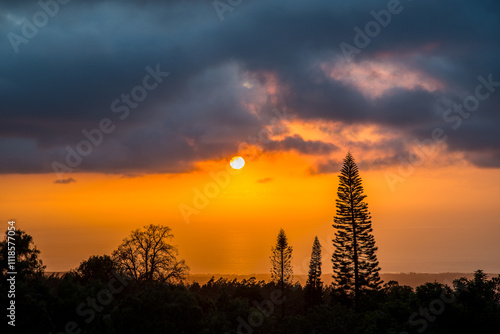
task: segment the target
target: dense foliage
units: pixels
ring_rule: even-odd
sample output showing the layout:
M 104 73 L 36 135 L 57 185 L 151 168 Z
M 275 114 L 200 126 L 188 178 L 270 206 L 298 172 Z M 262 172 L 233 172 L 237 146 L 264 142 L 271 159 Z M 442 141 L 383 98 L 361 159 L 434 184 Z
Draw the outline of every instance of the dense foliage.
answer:
M 65 333 L 68 328 L 81 329 L 81 333 L 200 333 L 212 334 L 231 333 L 334 333 L 338 334 L 369 333 L 440 333 L 488 333 L 500 328 L 500 276 L 489 279 L 479 270 L 472 280 L 462 279 L 449 286 L 438 283 L 428 283 L 413 289 L 390 281 L 380 291 L 364 296 L 363 308 L 357 313 L 329 288 L 323 289 L 324 303 L 313 307 L 306 307 L 305 291 L 300 285 L 286 286 L 286 316 L 282 320 L 280 310 L 283 300 L 279 284 L 250 279 L 241 281 L 222 279 L 213 279 L 201 286 L 196 283 L 189 285 L 137 281 L 124 278 L 124 286 L 116 277 L 112 284 L 116 290 L 107 296 L 105 292 L 110 290 L 110 281 L 69 274 L 62 277 L 41 277 L 18 282 L 18 319 L 15 333 Z M 2 283 L 1 297 L 5 306 L 5 287 Z
M 253 278 L 240 281 L 221 278 L 217 280 L 213 278 L 205 284 L 174 283 L 160 280 L 139 280 L 123 274 L 109 256 L 92 256 L 77 268 L 61 276 L 43 276 L 43 268 L 31 238 L 24 251 L 38 256 L 24 256 L 19 259 L 19 266 L 34 274 L 19 276 L 16 282 L 16 299 L 17 315 L 15 331 L 10 327 L 1 333 L 107 333 L 111 334 L 144 333 L 198 334 L 273 333 L 334 333 L 338 334 L 369 333 L 427 333 L 431 334 L 492 333 L 500 328 L 500 276 L 489 278 L 481 271 L 477 271 L 472 279 L 458 279 L 450 286 L 434 282 L 419 286 L 415 289 L 390 281 L 379 290 L 363 294 L 358 312 L 354 311 L 349 295 L 342 294 L 328 286 L 321 289 L 321 302 L 314 306 L 307 304 L 306 289 L 298 284 L 286 284 L 284 296 L 279 282 L 258 281 Z M 2 305 L 6 305 L 8 287 L 3 276 L 0 287 L 0 298 Z M 5 261 L 1 261 L 0 272 L 6 273 Z M 283 304 L 286 309 L 285 317 L 280 316 Z M 319 248 L 319 243 L 315 243 L 313 256 Z

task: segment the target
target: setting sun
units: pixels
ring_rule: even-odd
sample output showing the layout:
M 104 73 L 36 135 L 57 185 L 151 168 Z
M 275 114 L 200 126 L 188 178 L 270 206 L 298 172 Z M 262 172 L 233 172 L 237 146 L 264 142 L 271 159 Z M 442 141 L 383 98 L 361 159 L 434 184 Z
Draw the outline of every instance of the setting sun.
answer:
M 243 168 L 245 164 L 245 160 L 240 156 L 236 156 L 232 158 L 231 158 L 230 162 L 230 166 L 234 169 L 239 169 Z

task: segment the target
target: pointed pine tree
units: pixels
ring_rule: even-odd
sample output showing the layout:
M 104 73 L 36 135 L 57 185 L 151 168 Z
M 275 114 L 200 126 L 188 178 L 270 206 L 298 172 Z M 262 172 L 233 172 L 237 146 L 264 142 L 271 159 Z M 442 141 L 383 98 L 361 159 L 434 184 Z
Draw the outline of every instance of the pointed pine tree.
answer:
M 280 229 L 275 247 L 272 247 L 272 254 L 270 258 L 272 266 L 271 271 L 271 280 L 279 284 L 281 289 L 282 295 L 284 298 L 285 290 L 284 292 L 285 285 L 290 285 L 292 282 L 292 277 L 293 271 L 291 263 L 293 246 L 289 246 L 287 238 L 283 229 Z M 284 317 L 284 302 L 282 305 L 282 317 Z
M 334 286 L 349 295 L 354 294 L 354 306 L 358 311 L 360 296 L 363 291 L 379 289 L 382 282 L 378 273 L 380 269 L 376 254 L 375 240 L 372 234 L 371 219 L 367 203 L 363 201 L 366 197 L 363 193 L 362 181 L 352 155 L 348 153 L 344 160 L 344 163 L 339 176 L 340 182 L 337 193 L 338 197 L 336 201 L 336 213 L 333 226 L 336 230 L 335 237 L 333 243 L 335 250 L 332 256 Z
M 308 278 L 306 284 L 304 293 L 305 295 L 306 307 L 311 307 L 322 303 L 323 283 L 321 280 L 321 276 L 322 272 L 321 267 L 322 263 L 321 258 L 321 245 L 319 241 L 317 236 L 316 236 L 313 244 L 310 263 L 309 267 Z

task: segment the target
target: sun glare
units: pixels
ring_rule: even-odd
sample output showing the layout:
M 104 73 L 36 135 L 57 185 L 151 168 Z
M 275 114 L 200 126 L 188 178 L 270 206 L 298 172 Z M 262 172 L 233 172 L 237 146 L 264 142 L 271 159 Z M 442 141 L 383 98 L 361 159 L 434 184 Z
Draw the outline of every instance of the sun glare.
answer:
M 242 169 L 245 164 L 245 160 L 240 156 L 236 156 L 232 158 L 231 158 L 230 162 L 230 166 L 234 169 Z

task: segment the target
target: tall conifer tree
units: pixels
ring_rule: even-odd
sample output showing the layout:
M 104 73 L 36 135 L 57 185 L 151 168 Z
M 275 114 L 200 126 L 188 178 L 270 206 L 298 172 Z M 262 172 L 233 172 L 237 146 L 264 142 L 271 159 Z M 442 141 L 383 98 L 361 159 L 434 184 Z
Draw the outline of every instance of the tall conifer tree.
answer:
M 284 289 L 286 285 L 290 285 L 292 282 L 292 277 L 293 271 L 291 263 L 293 246 L 289 246 L 287 238 L 283 229 L 280 229 L 277 239 L 276 245 L 272 249 L 272 254 L 270 257 L 272 266 L 271 271 L 271 279 L 280 285 L 282 295 L 283 297 L 285 293 Z M 284 315 L 284 302 L 282 305 L 282 318 Z
M 307 307 L 322 304 L 323 283 L 321 279 L 322 270 L 321 267 L 322 263 L 321 258 L 321 245 L 319 241 L 317 236 L 316 236 L 313 244 L 309 268 L 308 277 L 306 284 L 304 293 Z
M 363 291 L 379 289 L 382 282 L 379 275 L 380 267 L 375 253 L 377 249 L 374 238 L 372 234 L 371 219 L 367 204 L 364 200 L 366 196 L 363 192 L 362 181 L 352 155 L 348 153 L 344 160 L 344 163 L 339 176 L 338 198 L 336 202 L 336 213 L 333 226 L 336 230 L 333 242 L 335 250 L 332 256 L 334 286 L 349 295 L 354 294 L 355 309 L 358 311 L 360 296 Z

